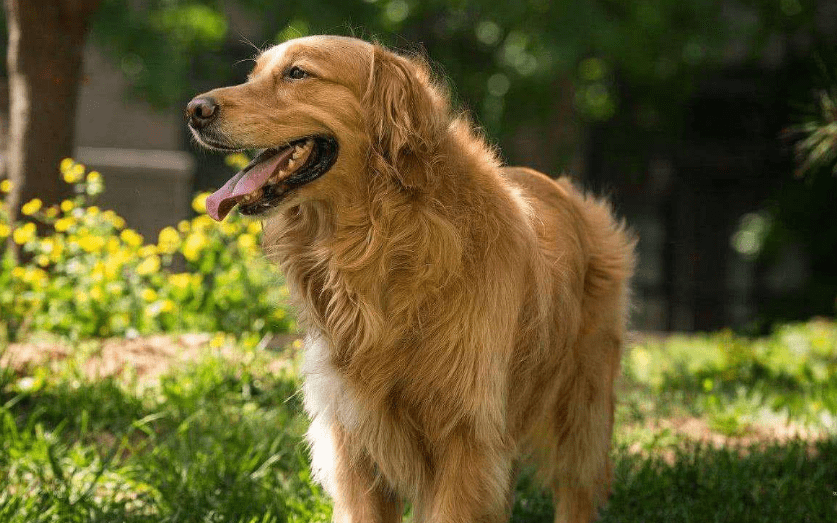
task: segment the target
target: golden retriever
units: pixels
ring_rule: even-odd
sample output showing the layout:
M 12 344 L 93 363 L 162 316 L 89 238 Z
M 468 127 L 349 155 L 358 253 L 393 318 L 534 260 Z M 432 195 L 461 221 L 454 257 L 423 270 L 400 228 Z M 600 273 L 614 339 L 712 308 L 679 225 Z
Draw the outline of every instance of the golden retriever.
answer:
M 604 202 L 581 194 L 565 179 L 555 181 L 531 169 L 501 166 L 498 157 L 466 117 L 453 111 L 446 93 L 423 60 L 394 53 L 379 45 L 348 37 L 314 36 L 287 41 L 260 54 L 246 83 L 205 92 L 187 105 L 189 124 L 198 143 L 219 150 L 265 149 L 252 162 L 206 201 L 209 214 L 220 220 L 237 204 L 241 213 L 263 219 L 265 252 L 282 267 L 306 328 L 304 403 L 312 421 L 308 433 L 315 476 L 334 499 L 334 522 L 399 522 L 405 501 L 412 504 L 414 522 L 496 522 L 508 520 L 518 462 L 532 462 L 556 499 L 556 522 L 590 522 L 609 492 L 614 393 L 628 306 L 627 281 L 632 271 L 634 241 Z

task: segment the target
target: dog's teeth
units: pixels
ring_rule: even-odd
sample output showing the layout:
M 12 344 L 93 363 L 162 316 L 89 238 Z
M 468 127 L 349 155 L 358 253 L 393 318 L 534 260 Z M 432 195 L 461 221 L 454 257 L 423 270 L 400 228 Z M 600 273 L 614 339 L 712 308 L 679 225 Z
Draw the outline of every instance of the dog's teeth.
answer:
M 292 169 L 295 167 L 296 163 L 296 162 L 293 158 L 289 160 L 287 166 L 288 169 Z

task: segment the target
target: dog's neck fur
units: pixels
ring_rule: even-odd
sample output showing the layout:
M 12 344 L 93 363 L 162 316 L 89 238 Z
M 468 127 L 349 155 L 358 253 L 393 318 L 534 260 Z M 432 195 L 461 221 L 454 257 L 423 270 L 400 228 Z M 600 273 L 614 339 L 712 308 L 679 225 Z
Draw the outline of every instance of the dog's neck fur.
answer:
M 404 368 L 395 361 L 383 365 L 379 357 L 410 358 L 410 350 L 380 350 L 393 344 L 412 344 L 412 340 L 421 339 L 420 330 L 433 328 L 427 309 L 437 300 L 455 299 L 463 291 L 459 275 L 470 258 L 482 256 L 485 249 L 497 248 L 491 241 L 497 229 L 481 228 L 477 231 L 469 224 L 476 212 L 493 227 L 503 227 L 502 206 L 488 200 L 499 191 L 476 192 L 476 188 L 504 183 L 499 173 L 499 164 L 484 141 L 473 133 L 466 121 L 453 121 L 432 160 L 435 177 L 421 191 L 406 190 L 394 180 L 378 177 L 369 181 L 371 188 L 366 196 L 355 195 L 353 205 L 336 205 L 323 201 L 311 201 L 292 207 L 265 223 L 265 253 L 282 268 L 304 324 L 319 331 L 329 343 L 336 365 L 357 379 L 372 379 L 379 368 Z M 461 195 L 477 193 L 483 201 L 461 201 Z M 467 192 L 457 190 L 463 183 L 472 186 Z

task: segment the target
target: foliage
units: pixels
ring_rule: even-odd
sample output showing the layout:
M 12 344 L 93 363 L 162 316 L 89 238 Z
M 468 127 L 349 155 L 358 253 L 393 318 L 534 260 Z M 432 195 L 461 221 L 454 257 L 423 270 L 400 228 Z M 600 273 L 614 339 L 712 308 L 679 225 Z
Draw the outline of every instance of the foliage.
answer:
M 639 388 L 641 397 L 661 395 L 673 409 L 680 407 L 681 414 L 708 417 L 711 427 L 722 433 L 735 434 L 744 433 L 753 424 L 776 424 L 794 422 L 837 433 L 837 323 L 822 320 L 814 320 L 807 323 L 782 325 L 770 336 L 753 340 L 735 335 L 729 331 L 711 334 L 675 335 L 663 340 L 649 341 L 633 348 L 624 361 L 625 373 Z M 641 400 L 628 402 L 637 413 L 642 409 Z
M 274 522 L 330 521 L 330 503 L 311 479 L 302 437 L 306 424 L 297 390 L 298 359 L 293 351 L 273 352 L 245 345 L 201 348 L 196 362 L 149 383 L 121 372 L 117 377 L 92 379 L 83 372 L 85 362 L 99 354 L 101 341 L 93 340 L 75 345 L 66 359 L 14 370 L 0 367 L 0 519 L 11 523 L 61 521 L 111 522 Z M 725 392 L 737 381 L 757 391 L 781 387 L 773 374 L 786 373 L 800 381 L 825 361 L 835 363 L 835 323 L 817 322 L 782 327 L 768 338 L 751 341 L 726 333 L 643 342 L 626 355 L 624 380 L 637 396 L 620 392 L 617 419 L 613 494 L 600 520 L 606 522 L 721 521 L 725 522 L 832 521 L 837 506 L 834 471 L 837 466 L 837 428 L 832 424 L 829 436 L 817 442 L 799 440 L 717 448 L 648 427 L 682 409 L 711 415 L 704 402 L 715 396 L 722 405 L 735 405 L 736 395 Z M 550 498 L 525 473 L 517 489 L 512 521 L 532 523 L 553 521 Z M 820 398 L 813 385 L 794 392 L 804 404 Z M 809 418 L 807 409 L 788 409 L 787 422 L 805 422 Z M 743 426 L 760 407 L 752 402 L 748 411 L 734 411 Z M 632 421 L 646 426 L 643 431 L 625 431 Z M 773 370 L 753 373 L 753 364 Z
M 800 176 L 813 173 L 818 170 L 830 170 L 832 175 L 837 176 L 837 85 L 828 90 L 818 92 L 818 114 L 811 120 L 798 126 L 794 131 L 802 136 L 796 146 L 797 155 L 799 159 L 799 167 L 797 173 Z
M 110 52 L 137 89 L 158 104 L 171 104 L 195 93 L 191 82 L 209 79 L 217 85 L 243 79 L 246 70 L 228 65 L 240 59 L 249 37 L 259 48 L 305 34 L 351 34 L 403 48 L 420 48 L 442 65 L 465 102 L 494 135 L 507 134 L 523 123 L 555 123 L 568 105 L 581 116 L 594 121 L 608 120 L 621 109 L 620 82 L 631 84 L 642 99 L 630 101 L 643 113 L 642 122 L 659 122 L 673 117 L 672 108 L 691 90 L 693 78 L 729 62 L 732 48 L 738 61 L 755 61 L 786 35 L 804 34 L 817 39 L 817 6 L 791 0 L 779 4 L 748 0 L 730 6 L 705 0 L 683 2 L 679 0 L 624 2 L 601 0 L 581 2 L 509 2 L 374 0 L 354 1 L 316 0 L 277 2 L 270 0 L 240 0 L 224 5 L 214 0 L 156 0 L 138 3 L 121 0 L 104 0 L 93 27 L 94 37 Z M 236 19 L 248 21 L 238 27 L 234 27 Z M 573 84 L 568 92 L 561 82 Z
M 113 212 L 91 204 L 103 189 L 102 175 L 95 171 L 85 173 L 84 166 L 68 159 L 61 164 L 63 180 L 72 185 L 76 197 L 45 209 L 37 198 L 23 205 L 24 222 L 9 224 L 0 198 L 0 240 L 10 235 L 21 247 L 28 261 L 18 264 L 8 250 L 3 254 L 0 269 L 0 316 L 10 338 L 17 338 L 31 331 L 50 331 L 75 338 L 137 334 L 172 330 L 215 331 L 249 334 L 256 337 L 287 331 L 292 325 L 284 301 L 288 291 L 281 278 L 259 252 L 260 224 L 233 216 L 218 226 L 205 213 L 205 194 L 198 195 L 192 203 L 198 214 L 195 218 L 161 230 L 157 243 L 146 242 L 137 232 L 125 226 L 125 221 Z M 9 182 L 4 180 L 2 189 L 9 190 Z
M 210 348 L 204 348 L 201 360 L 182 372 L 166 376 L 149 388 L 112 378 L 92 380 L 79 372 L 81 350 L 57 372 L 44 374 L 35 386 L 31 377 L 17 378 L 7 371 L 0 376 L 0 520 L 11 523 L 34 522 L 237 522 L 248 523 L 328 521 L 331 512 L 320 489 L 312 484 L 302 437 L 305 427 L 298 398 L 293 395 L 298 385 L 294 373 L 270 367 L 270 356 L 263 351 L 242 346 L 237 350 L 248 357 L 236 359 L 235 365 Z

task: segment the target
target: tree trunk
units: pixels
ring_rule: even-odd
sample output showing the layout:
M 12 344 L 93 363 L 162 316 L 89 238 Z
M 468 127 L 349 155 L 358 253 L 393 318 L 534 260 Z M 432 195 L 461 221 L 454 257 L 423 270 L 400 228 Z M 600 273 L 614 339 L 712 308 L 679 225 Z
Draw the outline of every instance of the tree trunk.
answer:
M 9 129 L 6 160 L 7 174 L 14 186 L 7 200 L 12 219 L 18 215 L 20 205 L 38 196 L 47 205 L 58 202 L 69 193 L 68 187 L 60 179 L 58 169 L 61 160 L 73 154 L 77 93 L 82 71 L 83 49 L 89 21 L 101 0 L 5 0 L 8 31 Z

